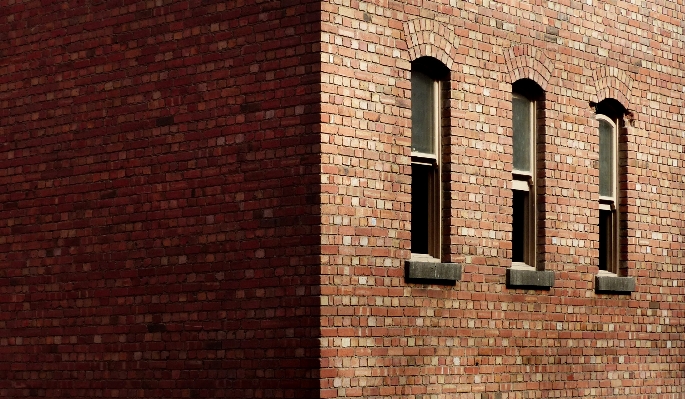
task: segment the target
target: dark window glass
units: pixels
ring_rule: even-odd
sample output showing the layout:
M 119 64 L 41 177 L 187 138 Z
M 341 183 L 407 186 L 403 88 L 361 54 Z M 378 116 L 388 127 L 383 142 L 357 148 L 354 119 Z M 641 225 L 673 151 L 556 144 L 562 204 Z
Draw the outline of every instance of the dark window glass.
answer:
M 434 144 L 435 142 L 435 119 L 436 108 L 434 103 L 436 82 L 426 75 L 418 71 L 412 71 L 411 84 L 412 133 L 412 151 L 430 154 L 435 154 Z
M 599 270 L 608 270 L 611 263 L 612 229 L 612 212 L 608 210 L 600 210 L 599 231 Z
M 614 179 L 614 141 L 615 137 L 613 125 L 606 120 L 600 119 L 599 122 L 599 173 L 600 177 L 599 192 L 601 196 L 612 197 L 614 196 L 614 189 L 613 185 Z
M 527 214 L 526 209 L 528 192 L 523 191 L 513 190 L 513 210 L 512 233 L 512 262 L 525 262 L 525 242 L 527 234 L 526 231 L 526 218 Z
M 522 96 L 514 95 L 512 100 L 513 122 L 513 143 L 514 169 L 521 171 L 531 172 L 531 151 L 532 127 L 533 123 L 532 118 L 532 109 L 533 103 L 529 100 Z
M 412 192 L 411 225 L 411 253 L 429 254 L 429 239 L 428 235 L 429 227 L 429 187 L 430 175 L 433 171 L 434 167 L 428 165 L 416 164 L 412 164 L 412 179 L 411 188 Z

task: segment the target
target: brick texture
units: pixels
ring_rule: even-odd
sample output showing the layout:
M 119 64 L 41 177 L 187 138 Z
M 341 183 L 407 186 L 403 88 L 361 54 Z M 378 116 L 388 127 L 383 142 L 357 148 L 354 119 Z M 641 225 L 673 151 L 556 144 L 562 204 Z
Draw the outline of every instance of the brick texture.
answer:
M 675 3 L 651 4 L 627 1 L 515 2 L 485 1 L 365 2 L 332 0 L 322 6 L 322 223 L 321 396 L 328 398 L 544 398 L 559 397 L 681 398 L 685 394 L 683 237 L 684 139 L 683 12 Z M 443 261 L 464 264 L 463 280 L 452 286 L 408 283 L 403 277 L 403 262 L 410 256 L 410 61 L 430 55 L 450 67 L 449 134 L 444 138 L 445 226 Z M 545 269 L 556 273 L 552 290 L 508 289 L 505 284 L 506 268 L 511 265 L 511 84 L 522 77 L 534 80 L 545 90 L 544 127 L 538 143 L 539 258 Z M 598 270 L 598 126 L 591 104 L 607 98 L 619 100 L 630 112 L 620 141 L 621 239 L 622 273 L 636 278 L 637 290 L 629 295 L 596 294 L 593 280 Z
M 685 164 L 684 12 L 678 2 L 597 1 L 510 2 L 486 0 L 395 1 L 117 0 L 6 0 L 0 8 L 0 397 L 280 398 L 507 399 L 540 398 L 682 398 L 685 394 L 685 279 L 683 255 Z M 443 153 L 443 262 L 463 264 L 462 280 L 451 286 L 405 281 L 403 264 L 410 258 L 411 152 L 410 61 L 422 56 L 436 57 L 451 69 Z M 538 139 L 538 259 L 556 278 L 550 291 L 506 288 L 506 269 L 511 266 L 512 178 L 511 86 L 521 78 L 533 79 L 545 90 L 544 127 Z M 591 103 L 613 97 L 629 110 L 620 141 L 621 272 L 637 281 L 631 294 L 597 293 L 599 220 L 598 125 Z
M 319 321 L 318 111 L 319 107 L 318 3 L 310 1 L 252 1 L 176 0 L 8 1 L 0 2 L 0 376 L 0 397 L 140 398 L 221 397 L 313 397 L 318 395 Z

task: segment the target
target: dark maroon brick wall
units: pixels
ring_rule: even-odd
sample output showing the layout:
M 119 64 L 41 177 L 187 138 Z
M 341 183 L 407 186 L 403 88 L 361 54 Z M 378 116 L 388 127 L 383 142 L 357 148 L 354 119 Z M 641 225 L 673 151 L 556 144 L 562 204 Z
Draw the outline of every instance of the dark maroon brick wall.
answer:
M 0 397 L 313 397 L 318 396 L 318 232 L 318 163 L 318 8 L 317 2 L 191 1 L 4 1 L 0 7 Z

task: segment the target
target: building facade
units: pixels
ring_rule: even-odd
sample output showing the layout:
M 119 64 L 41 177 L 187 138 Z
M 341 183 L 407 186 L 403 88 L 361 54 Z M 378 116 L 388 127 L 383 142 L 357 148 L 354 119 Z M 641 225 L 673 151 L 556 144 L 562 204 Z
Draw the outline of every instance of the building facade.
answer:
M 497 399 L 542 398 L 685 398 L 685 274 L 683 270 L 685 99 L 685 11 L 679 2 L 597 1 L 362 1 L 74 0 L 60 1 L 14 0 L 0 6 L 0 297 L 0 397 L 145 397 Z

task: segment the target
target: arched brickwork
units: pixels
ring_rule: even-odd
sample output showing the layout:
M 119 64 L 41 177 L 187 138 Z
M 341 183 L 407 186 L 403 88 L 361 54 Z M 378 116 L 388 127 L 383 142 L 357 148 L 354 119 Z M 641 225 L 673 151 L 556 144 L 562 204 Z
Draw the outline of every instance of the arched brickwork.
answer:
M 410 60 L 414 60 L 423 56 L 430 56 L 439 60 L 452 70 L 459 42 L 459 38 L 455 35 L 454 31 L 447 28 L 438 21 L 422 18 L 416 18 L 404 23 L 404 29 Z
M 554 61 L 549 58 L 544 50 L 532 46 L 522 45 L 511 47 L 505 54 L 505 61 L 509 73 L 505 77 L 509 79 L 509 83 L 513 83 L 520 79 L 528 78 L 539 84 L 542 89 L 546 91 L 554 68 Z
M 612 98 L 617 100 L 623 104 L 627 109 L 631 109 L 631 91 L 633 83 L 633 79 L 626 71 L 614 66 L 605 65 L 595 69 L 593 74 L 594 82 L 597 95 L 597 103 L 607 98 Z

